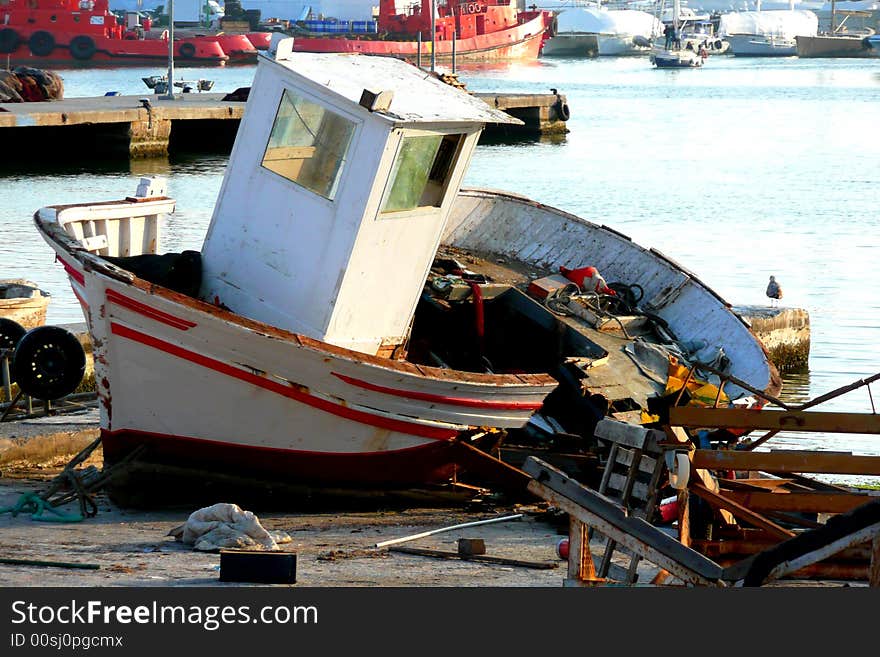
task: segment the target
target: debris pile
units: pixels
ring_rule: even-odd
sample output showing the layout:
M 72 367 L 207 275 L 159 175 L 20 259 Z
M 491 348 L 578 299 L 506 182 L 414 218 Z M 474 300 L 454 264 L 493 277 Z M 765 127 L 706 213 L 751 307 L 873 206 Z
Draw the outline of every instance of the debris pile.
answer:
M 56 72 L 20 66 L 10 70 L 0 70 L 0 102 L 37 102 L 63 99 L 63 80 Z

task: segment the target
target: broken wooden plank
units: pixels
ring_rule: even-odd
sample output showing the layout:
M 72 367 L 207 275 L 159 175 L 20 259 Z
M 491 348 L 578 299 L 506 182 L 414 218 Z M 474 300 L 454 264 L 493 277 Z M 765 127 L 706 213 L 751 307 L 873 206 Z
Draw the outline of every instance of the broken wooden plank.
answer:
M 880 415 L 863 413 L 805 411 L 788 410 L 781 411 L 734 408 L 707 408 L 692 406 L 677 406 L 669 408 L 670 424 L 674 426 L 693 428 L 715 427 L 733 429 L 760 430 L 781 430 L 801 432 L 880 434 Z
M 734 501 L 743 506 L 756 511 L 770 511 L 816 513 L 845 513 L 871 500 L 871 496 L 856 494 L 807 492 L 809 493 L 778 493 L 754 491 L 730 490 L 724 490 L 723 494 L 726 498 Z
M 594 431 L 594 437 L 627 447 L 647 451 L 657 451 L 656 443 L 658 438 L 662 438 L 663 434 L 656 430 L 646 428 L 641 426 L 615 420 L 609 418 L 605 418 L 598 422 Z
M 554 468 L 534 457 L 529 457 L 524 466 L 525 471 L 536 478 L 529 484 L 529 490 L 608 537 L 642 558 L 663 568 L 685 582 L 707 586 L 723 586 L 720 577 L 722 570 L 718 564 L 685 546 L 669 535 L 639 518 L 627 516 L 621 508 L 609 499 L 585 487 Z
M 761 491 L 774 490 L 785 486 L 795 481 L 793 478 L 768 478 L 756 477 L 744 479 L 731 479 L 719 477 L 717 479 L 721 488 L 727 489 L 749 491 Z
M 783 577 L 817 563 L 848 548 L 870 541 L 880 534 L 880 499 L 864 504 L 846 513 L 833 516 L 822 527 L 803 532 L 725 570 L 726 579 L 741 578 L 744 586 L 759 586 L 770 580 Z
M 706 559 L 713 566 L 704 568 L 700 565 L 701 573 L 681 563 L 678 559 L 691 560 L 691 555 L 676 554 L 674 558 L 665 553 L 676 553 L 667 545 L 663 545 L 663 551 L 656 549 L 652 544 L 659 537 L 653 536 L 644 541 L 631 535 L 629 531 L 640 533 L 638 529 L 623 530 L 612 524 L 603 520 L 601 516 L 587 511 L 564 495 L 556 492 L 536 480 L 529 485 L 532 491 L 563 511 L 577 518 L 587 525 L 591 526 L 644 559 L 661 567 L 685 582 L 703 586 L 724 586 L 714 575 L 723 573 L 721 567 Z M 680 547 L 684 547 L 672 538 L 648 525 Z M 641 522 L 645 522 L 634 518 L 632 520 Z M 695 552 L 696 556 L 703 557 Z
M 718 493 L 711 491 L 701 483 L 692 480 L 688 488 L 694 493 L 714 507 L 728 511 L 736 517 L 764 530 L 779 538 L 784 539 L 792 537 L 794 533 L 782 527 L 763 516 Z
M 767 536 L 762 532 L 762 536 L 754 536 L 747 539 L 694 540 L 694 547 L 703 554 L 719 563 L 726 559 L 735 558 L 743 558 L 769 549 L 779 544 L 778 540 Z M 843 561 L 867 563 L 871 558 L 870 547 L 861 545 L 845 549 L 836 554 L 834 558 Z
M 389 551 L 421 556 L 425 556 L 495 564 L 524 567 L 536 569 L 553 569 L 558 567 L 558 564 L 554 562 L 541 562 L 527 561 L 481 554 L 468 555 L 450 551 L 444 551 L 431 549 L 407 547 L 390 547 Z
M 880 534 L 880 523 L 877 523 L 831 542 L 820 548 L 803 554 L 790 560 L 784 561 L 773 568 L 763 581 L 765 582 L 780 578 L 828 558 L 845 549 L 873 539 Z
M 698 450 L 693 451 L 692 460 L 693 467 L 714 470 L 745 470 L 784 473 L 801 472 L 838 474 L 880 475 L 880 457 L 845 454 L 831 452 L 784 450 L 769 452 L 752 452 L 737 450 Z

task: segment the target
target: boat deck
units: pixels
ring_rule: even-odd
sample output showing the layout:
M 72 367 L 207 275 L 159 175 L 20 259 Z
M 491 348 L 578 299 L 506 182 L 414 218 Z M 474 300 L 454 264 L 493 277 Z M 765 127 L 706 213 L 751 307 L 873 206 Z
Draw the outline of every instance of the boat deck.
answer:
M 646 398 L 664 393 L 665 384 L 650 378 L 623 349 L 638 335 L 650 343 L 658 339 L 651 330 L 639 329 L 628 331 L 629 337 L 623 334 L 618 325 L 611 325 L 608 330 L 598 330 L 581 318 L 573 316 L 561 316 L 556 314 L 557 319 L 606 351 L 607 357 L 593 360 L 583 369 L 585 376 L 583 384 L 590 393 L 602 395 L 620 410 L 636 410 L 636 405 L 644 407 Z M 438 252 L 438 257 L 453 257 L 474 271 L 488 277 L 495 283 L 512 286 L 527 294 L 528 285 L 536 279 L 558 273 L 550 270 L 537 268 L 515 260 L 443 245 Z M 624 400 L 633 400 L 630 405 Z

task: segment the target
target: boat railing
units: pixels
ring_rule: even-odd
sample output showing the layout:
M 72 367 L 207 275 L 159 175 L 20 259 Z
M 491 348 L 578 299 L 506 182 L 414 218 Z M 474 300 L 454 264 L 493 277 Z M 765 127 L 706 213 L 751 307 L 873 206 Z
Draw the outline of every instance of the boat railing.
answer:
M 39 220 L 45 225 L 55 224 L 61 233 L 74 243 L 71 250 L 91 252 L 104 256 L 122 256 L 156 252 L 159 247 L 159 218 L 174 211 L 175 201 L 169 198 L 144 199 L 136 197 L 130 197 L 124 201 L 43 208 L 38 213 Z

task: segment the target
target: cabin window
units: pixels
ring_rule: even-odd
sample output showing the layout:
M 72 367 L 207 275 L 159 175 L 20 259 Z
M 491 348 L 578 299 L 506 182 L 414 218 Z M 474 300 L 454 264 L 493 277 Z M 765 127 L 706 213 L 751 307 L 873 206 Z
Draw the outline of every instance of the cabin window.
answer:
M 391 173 L 391 183 L 387 189 L 382 205 L 382 213 L 388 213 L 410 210 L 420 207 L 437 207 L 441 205 L 463 136 L 458 134 L 438 135 L 429 135 L 407 136 L 403 139 Z
M 355 127 L 353 122 L 329 111 L 323 107 L 286 90 L 281 101 L 262 162 L 264 167 L 330 200 L 335 196 Z

